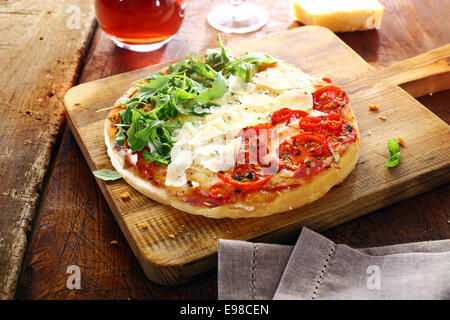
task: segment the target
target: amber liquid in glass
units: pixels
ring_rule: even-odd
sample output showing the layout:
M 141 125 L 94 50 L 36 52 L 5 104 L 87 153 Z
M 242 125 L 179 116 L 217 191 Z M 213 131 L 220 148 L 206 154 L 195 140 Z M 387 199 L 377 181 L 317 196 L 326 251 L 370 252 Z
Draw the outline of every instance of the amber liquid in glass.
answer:
M 103 30 L 114 39 L 124 43 L 133 44 L 144 44 L 161 43 L 175 35 L 182 23 L 185 5 L 185 0 L 96 0 L 95 3 L 96 12 L 99 23 Z

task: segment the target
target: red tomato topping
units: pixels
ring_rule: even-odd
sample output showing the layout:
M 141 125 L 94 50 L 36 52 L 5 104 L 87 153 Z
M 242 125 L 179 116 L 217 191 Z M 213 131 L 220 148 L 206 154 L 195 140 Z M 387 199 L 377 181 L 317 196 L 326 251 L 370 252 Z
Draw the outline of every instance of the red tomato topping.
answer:
M 301 110 L 294 110 L 291 116 L 292 118 L 299 119 L 306 117 L 309 115 L 308 112 Z
M 293 112 L 291 109 L 287 108 L 282 108 L 282 109 L 275 111 L 272 115 L 272 124 L 275 125 L 278 123 L 284 122 L 288 120 L 291 116 Z
M 303 150 L 307 152 L 308 155 L 315 156 L 327 156 L 331 155 L 328 145 L 327 141 L 324 136 L 320 134 L 314 133 L 305 132 L 292 137 L 291 137 L 293 145 L 297 146 Z
M 322 117 L 306 117 L 300 119 L 299 124 L 300 128 L 301 128 L 306 131 L 309 131 L 321 128 Z
M 332 82 L 330 78 L 326 77 L 322 77 L 322 79 L 323 81 L 331 84 Z
M 314 93 L 313 96 L 313 109 L 328 113 L 336 112 L 335 113 L 339 112 L 341 108 L 345 107 L 348 103 L 349 99 L 345 91 L 342 90 L 338 87 L 333 85 L 329 85 L 318 88 Z
M 329 130 L 329 129 L 325 132 L 328 143 L 329 142 L 330 146 L 334 147 L 340 144 L 345 144 L 355 142 L 357 139 L 357 131 L 355 127 L 346 121 L 342 119 L 341 121 L 341 125 L 340 129 L 336 130 Z
M 328 129 L 333 131 L 338 130 L 340 130 L 342 127 L 342 118 L 340 114 L 331 114 L 327 116 L 327 121 L 326 125 Z
M 320 134 L 307 132 L 294 136 L 280 144 L 278 152 L 281 159 L 285 164 L 285 168 L 292 171 L 297 171 L 303 166 L 308 168 L 308 164 L 312 161 L 313 158 L 325 158 L 331 156 L 328 143 L 325 137 Z
M 272 177 L 272 175 L 263 175 L 259 173 L 255 165 L 251 164 L 237 164 L 235 167 L 233 172 L 219 172 L 218 177 L 227 183 L 232 185 L 238 189 L 242 191 L 250 191 L 258 189 L 268 182 Z
M 261 155 L 265 156 L 269 153 L 268 144 L 269 137 L 273 126 L 269 123 L 265 123 L 254 126 L 245 128 L 241 130 L 237 136 L 242 138 L 240 148 L 238 152 L 237 159 L 237 163 L 240 164 L 248 163 L 255 164 L 262 164 Z
M 230 199 L 231 195 L 231 191 L 226 189 L 229 189 L 226 184 L 219 182 L 210 187 L 208 196 L 213 199 L 218 200 L 223 200 L 225 201 Z

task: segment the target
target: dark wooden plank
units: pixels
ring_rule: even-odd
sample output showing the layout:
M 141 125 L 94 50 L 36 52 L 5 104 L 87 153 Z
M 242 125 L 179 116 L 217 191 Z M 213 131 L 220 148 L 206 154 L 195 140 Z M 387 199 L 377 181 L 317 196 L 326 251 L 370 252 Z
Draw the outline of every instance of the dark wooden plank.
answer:
M 216 298 L 216 274 L 210 274 L 183 286 L 165 287 L 152 284 L 144 276 L 123 237 L 120 230 L 89 172 L 88 167 L 70 133 L 66 132 L 55 162 L 55 169 L 51 175 L 48 194 L 40 212 L 40 218 L 37 223 L 18 297 L 24 299 L 130 298 L 205 299 Z M 448 2 L 443 1 L 385 0 L 386 10 L 382 30 L 338 35 L 366 60 L 376 67 L 384 67 L 450 42 L 447 16 L 440 14 L 448 11 Z M 449 211 L 450 186 L 446 185 L 360 218 L 323 233 L 337 242 L 357 247 L 365 247 L 415 241 L 450 238 Z M 198 1 L 190 1 L 187 16 L 179 35 L 167 47 L 156 53 L 138 54 L 124 51 L 113 46 L 101 31 L 97 31 L 81 80 L 88 81 L 135 69 L 166 60 L 179 58 L 192 50 L 202 47 L 202 43 L 213 43 L 216 32 L 207 25 L 205 19 L 210 7 L 201 8 Z M 266 30 L 273 32 L 285 30 L 299 25 L 290 18 L 286 0 L 272 3 L 266 2 L 272 19 L 269 25 L 251 36 L 262 36 Z M 448 91 L 418 99 L 426 106 L 449 124 L 450 118 L 448 104 L 450 92 Z M 87 275 L 82 280 L 82 291 L 66 290 L 66 269 L 69 264 L 78 264 Z M 225 41 L 244 40 L 239 36 L 225 36 Z M 427 38 L 423 43 L 413 44 L 410 39 Z M 102 260 L 112 261 L 106 269 Z M 111 245 L 110 240 L 118 240 L 118 246 Z M 194 29 L 195 35 L 190 34 Z
M 27 236 L 37 207 L 46 170 L 63 121 L 62 108 L 62 97 L 75 81 L 86 49 L 89 43 L 95 24 L 93 8 L 91 3 L 83 2 L 71 7 L 66 1 L 60 0 L 45 2 L 30 0 L 21 1 L 2 1 L 0 7 L 0 31 L 0 99 L 2 103 L 0 110 L 0 190 L 0 299 L 9 299 L 13 297 L 21 269 L 22 261 L 27 243 Z

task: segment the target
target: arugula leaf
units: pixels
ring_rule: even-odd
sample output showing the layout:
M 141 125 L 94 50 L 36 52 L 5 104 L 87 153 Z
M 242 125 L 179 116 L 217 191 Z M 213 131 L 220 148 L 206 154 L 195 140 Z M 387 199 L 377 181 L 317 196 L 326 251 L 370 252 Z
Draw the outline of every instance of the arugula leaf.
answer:
M 163 88 L 169 83 L 170 79 L 171 78 L 167 75 L 160 75 L 160 76 L 146 83 L 141 86 L 139 91 L 135 94 L 135 97 L 138 98 L 141 96 L 143 96 L 151 94 Z
M 107 181 L 112 181 L 117 180 L 122 178 L 118 172 L 114 170 L 106 169 L 102 169 L 100 170 L 96 170 L 92 172 L 94 176 L 102 180 Z
M 208 49 L 205 54 L 205 59 L 208 65 L 209 64 L 214 70 L 218 71 L 223 69 L 225 65 L 233 61 L 232 55 L 229 51 L 225 49 L 223 45 L 219 33 L 217 36 L 217 40 L 219 45 L 219 49 Z
M 162 157 L 157 153 L 155 152 L 150 153 L 146 151 L 144 151 L 142 155 L 145 160 L 149 160 L 150 162 L 154 162 L 163 164 L 167 165 L 169 162 L 169 160 Z
M 244 82 L 248 82 L 252 79 L 253 75 L 257 73 L 260 68 L 266 66 L 271 65 L 276 63 L 278 61 L 268 55 L 258 52 L 254 53 L 247 53 L 241 57 L 225 65 L 224 70 L 232 73 L 236 76 L 242 79 Z
M 118 145 L 122 146 L 126 139 L 127 139 L 124 133 L 124 131 L 123 127 L 119 127 L 119 130 L 115 137 L 115 140 Z
M 400 162 L 400 154 L 401 156 L 400 146 L 396 138 L 391 138 L 388 142 L 388 148 L 391 156 L 389 158 L 385 165 L 388 167 L 393 167 L 397 166 Z
M 121 119 L 121 123 L 124 124 L 128 125 L 131 124 L 132 118 L 132 107 L 130 106 L 129 105 L 126 109 L 119 111 L 119 114 Z
M 220 72 L 216 74 L 218 75 L 217 76 L 213 82 L 212 81 L 211 87 L 206 90 L 202 92 L 197 96 L 195 100 L 200 103 L 207 103 L 208 101 L 220 98 L 227 92 L 228 88 L 227 82 Z
M 143 118 L 142 114 L 136 109 L 132 111 L 132 122 L 130 127 L 127 131 L 126 133 L 128 138 L 128 144 L 133 152 L 138 151 L 140 151 L 147 143 L 143 144 L 139 139 L 139 137 L 136 137 L 136 133 L 141 131 L 142 129 L 142 123 L 139 121 Z

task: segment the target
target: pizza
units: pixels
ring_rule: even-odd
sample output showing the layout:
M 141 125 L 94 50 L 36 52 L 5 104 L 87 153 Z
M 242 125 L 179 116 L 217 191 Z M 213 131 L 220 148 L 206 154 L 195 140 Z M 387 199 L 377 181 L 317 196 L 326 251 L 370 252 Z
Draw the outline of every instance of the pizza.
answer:
M 359 130 L 346 93 L 328 78 L 310 76 L 294 66 L 264 53 L 247 53 L 237 57 L 224 48 L 219 38 L 219 49 L 208 49 L 204 55 L 188 57 L 135 83 L 112 107 L 105 124 L 105 142 L 112 165 L 130 185 L 151 199 L 189 213 L 215 218 L 261 217 L 298 208 L 323 196 L 334 186 L 343 182 L 357 164 L 360 142 Z

